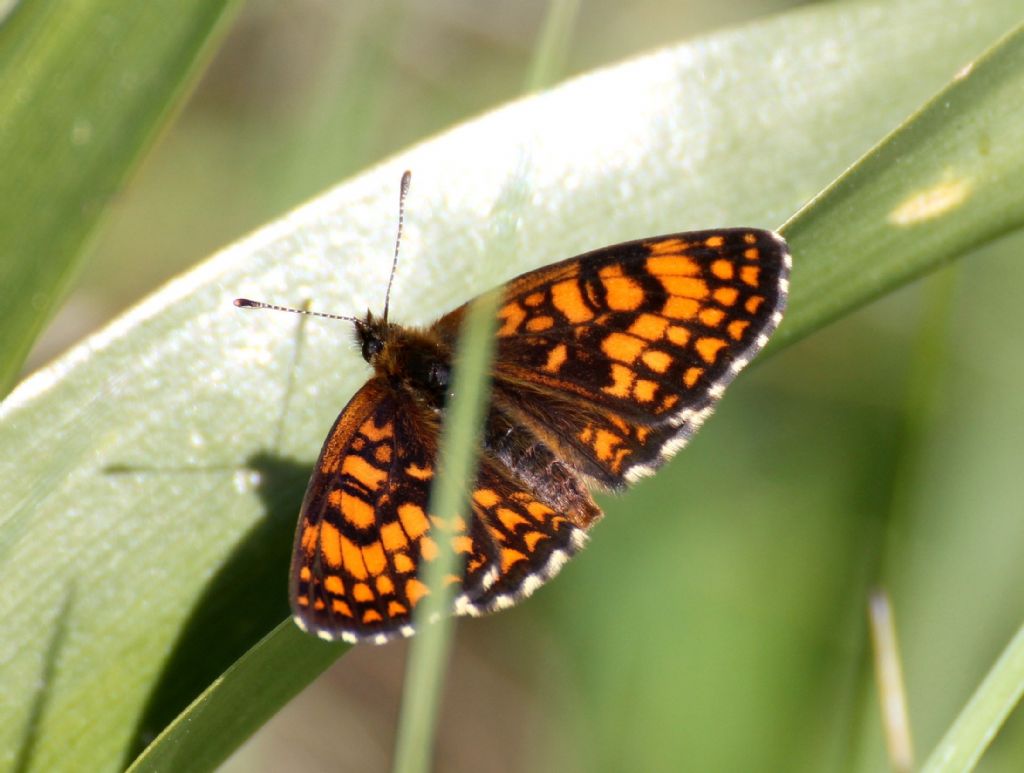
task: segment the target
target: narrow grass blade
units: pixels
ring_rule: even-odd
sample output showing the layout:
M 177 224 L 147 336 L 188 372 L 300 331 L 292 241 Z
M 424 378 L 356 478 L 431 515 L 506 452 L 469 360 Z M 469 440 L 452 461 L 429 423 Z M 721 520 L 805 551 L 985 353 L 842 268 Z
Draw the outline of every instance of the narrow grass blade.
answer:
M 95 0 L 70 4 L 45 0 L 22 0 L 0 24 L 0 206 L 0 392 L 4 395 L 13 383 L 31 345 L 72 284 L 90 238 L 120 186 L 187 93 L 240 4 L 237 0 L 157 0 L 141 3 Z
M 921 768 L 922 773 L 961 773 L 972 770 L 1013 709 L 1018 705 L 1024 692 L 1024 626 L 1015 635 L 943 738 Z

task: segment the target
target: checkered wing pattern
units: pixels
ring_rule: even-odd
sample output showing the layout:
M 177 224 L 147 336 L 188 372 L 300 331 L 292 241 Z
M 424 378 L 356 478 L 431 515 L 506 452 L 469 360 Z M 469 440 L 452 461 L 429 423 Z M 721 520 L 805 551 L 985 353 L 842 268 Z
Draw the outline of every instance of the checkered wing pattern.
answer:
M 535 429 L 558 453 L 599 484 L 615 489 L 652 472 L 687 441 L 709 414 L 727 385 L 763 346 L 780 321 L 786 300 L 790 258 L 785 242 L 774 233 L 752 229 L 727 229 L 662 236 L 608 247 L 524 274 L 507 284 L 499 313 L 498 348 L 494 369 L 495 398 L 507 404 L 518 420 Z M 453 341 L 464 313 L 465 306 L 440 319 L 437 328 Z
M 569 555 L 582 543 L 582 531 L 515 482 L 486 454 L 472 492 L 469 522 L 461 516 L 443 518 L 429 512 L 429 495 L 437 451 L 437 420 L 381 378 L 373 378 L 352 398 L 328 437 L 307 490 L 296 535 L 291 574 L 291 598 L 295 618 L 301 627 L 326 639 L 384 642 L 399 635 L 412 635 L 412 612 L 429 591 L 421 579 L 423 567 L 438 556 L 440 540 L 447 540 L 461 560 L 461 570 L 445 579 L 456 588 L 452 611 L 458 614 L 477 614 L 513 604 L 556 573 Z

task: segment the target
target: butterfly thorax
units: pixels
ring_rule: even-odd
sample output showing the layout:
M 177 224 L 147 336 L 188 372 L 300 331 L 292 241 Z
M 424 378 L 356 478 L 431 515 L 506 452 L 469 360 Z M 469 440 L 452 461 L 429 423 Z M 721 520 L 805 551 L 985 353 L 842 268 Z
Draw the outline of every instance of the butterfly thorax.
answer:
M 409 392 L 419 400 L 438 411 L 442 408 L 448 394 L 452 355 L 449 347 L 438 337 L 425 330 L 390 323 L 368 311 L 365 320 L 355 322 L 356 339 L 363 357 L 374 369 L 378 375 L 386 377 L 392 387 Z

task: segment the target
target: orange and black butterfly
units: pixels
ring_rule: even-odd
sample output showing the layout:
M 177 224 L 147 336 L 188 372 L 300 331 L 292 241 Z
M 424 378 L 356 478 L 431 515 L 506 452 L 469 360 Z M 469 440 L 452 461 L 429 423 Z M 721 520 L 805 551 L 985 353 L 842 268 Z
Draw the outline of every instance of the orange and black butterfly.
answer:
M 327 437 L 303 501 L 291 568 L 290 596 L 296 624 L 323 639 L 380 643 L 413 633 L 413 612 L 429 590 L 420 578 L 422 567 L 437 556 L 439 540 L 448 540 L 462 561 L 451 612 L 478 615 L 512 606 L 550 579 L 585 542 L 589 529 L 603 515 L 590 494 L 591 489 L 618 491 L 654 471 L 686 443 L 706 419 L 728 384 L 764 345 L 781 320 L 787 297 L 790 256 L 781 236 L 749 227 L 662 235 L 607 247 L 522 274 L 502 287 L 492 385 L 478 469 L 464 517 L 440 520 L 428 508 L 452 366 L 465 304 L 423 329 L 401 326 L 371 313 L 354 321 L 356 342 L 375 373 L 344 408 Z M 239 299 L 236 305 L 264 307 L 269 304 Z M 407 172 L 402 181 L 402 199 L 410 182 Z

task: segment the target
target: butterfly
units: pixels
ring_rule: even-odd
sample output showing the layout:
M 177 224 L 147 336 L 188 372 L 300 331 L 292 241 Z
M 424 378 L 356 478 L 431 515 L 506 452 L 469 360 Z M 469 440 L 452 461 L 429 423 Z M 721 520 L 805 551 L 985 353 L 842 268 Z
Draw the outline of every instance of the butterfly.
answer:
M 468 304 L 454 309 L 427 327 L 407 327 L 388 321 L 388 306 L 410 177 L 407 171 L 401 185 L 398 236 L 383 314 L 358 318 L 316 313 L 353 322 L 357 346 L 374 373 L 342 410 L 327 437 L 308 486 L 297 525 L 290 579 L 290 601 L 297 626 L 324 639 L 381 643 L 414 633 L 413 613 L 430 591 L 420 573 L 445 539 L 461 560 L 461 572 L 445 578 L 454 588 L 451 613 L 474 616 L 510 607 L 550 580 L 586 541 L 589 529 L 603 516 L 590 491 L 619 491 L 656 470 L 688 441 L 710 414 L 728 384 L 764 345 L 783 317 L 791 260 L 785 240 L 773 232 L 745 227 L 688 232 L 646 238 L 606 247 L 522 274 L 502 286 L 489 406 L 483 428 L 479 465 L 464 515 L 442 519 L 428 510 L 457 339 Z M 238 306 L 284 308 L 240 298 Z

